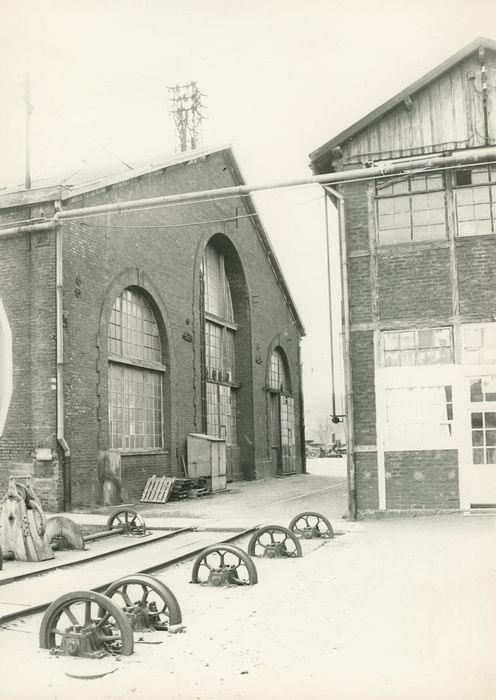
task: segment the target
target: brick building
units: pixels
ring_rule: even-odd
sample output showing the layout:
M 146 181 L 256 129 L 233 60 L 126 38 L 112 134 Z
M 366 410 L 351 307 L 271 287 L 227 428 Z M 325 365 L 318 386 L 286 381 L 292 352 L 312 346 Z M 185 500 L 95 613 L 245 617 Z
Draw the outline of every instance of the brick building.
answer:
M 214 197 L 157 205 L 156 197 L 243 185 L 243 180 L 230 147 L 186 154 L 159 165 L 97 177 L 84 172 L 25 190 L 4 190 L 0 197 L 0 353 L 2 364 L 0 404 L 0 492 L 5 490 L 8 474 L 31 473 L 44 505 L 55 511 L 75 505 L 138 500 L 149 475 L 183 475 L 188 433 L 201 433 L 226 439 L 228 480 L 261 478 L 304 471 L 304 445 L 299 343 L 304 330 L 263 225 L 249 196 Z
M 350 508 L 355 514 L 379 511 L 429 511 L 496 507 L 496 147 L 496 41 L 478 39 L 352 126 L 310 154 L 314 173 L 340 173 L 343 179 L 329 195 L 343 212 L 340 229 L 344 258 L 345 330 L 350 454 L 349 459 Z

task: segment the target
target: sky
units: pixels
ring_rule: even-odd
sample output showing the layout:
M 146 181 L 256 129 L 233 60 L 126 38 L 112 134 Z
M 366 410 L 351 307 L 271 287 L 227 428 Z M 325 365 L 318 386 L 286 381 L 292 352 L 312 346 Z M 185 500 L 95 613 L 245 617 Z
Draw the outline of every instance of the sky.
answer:
M 85 166 L 144 160 L 159 160 L 174 152 L 176 145 L 167 87 L 195 80 L 205 96 L 204 147 L 231 144 L 248 185 L 310 176 L 308 154 L 481 35 L 496 40 L 496 3 L 492 0 L 291 0 L 84 0 L 0 0 L 0 187 L 23 183 L 25 142 L 23 88 L 24 75 L 29 72 L 33 107 L 31 126 L 33 179 Z M 330 337 L 324 206 L 321 187 L 313 186 L 259 193 L 254 197 L 306 330 L 303 346 L 303 369 L 307 428 L 311 437 L 331 413 Z M 331 210 L 329 220 L 331 283 L 334 320 L 337 408 L 341 413 L 342 373 L 339 358 L 339 272 L 336 217 Z

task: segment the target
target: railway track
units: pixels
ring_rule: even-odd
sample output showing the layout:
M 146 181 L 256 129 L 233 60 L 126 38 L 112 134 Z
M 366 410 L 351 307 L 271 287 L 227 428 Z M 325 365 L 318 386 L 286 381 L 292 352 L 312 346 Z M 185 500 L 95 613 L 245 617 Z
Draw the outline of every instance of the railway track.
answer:
M 83 559 L 74 560 L 52 565 L 44 569 L 5 578 L 0 583 L 0 627 L 14 621 L 46 610 L 52 601 L 69 590 L 84 589 L 99 592 L 106 590 L 111 583 L 120 577 L 136 573 L 147 574 L 165 570 L 173 565 L 193 558 L 208 546 L 224 542 L 233 542 L 244 537 L 257 529 L 257 525 L 248 529 L 224 536 L 221 532 L 201 531 L 191 528 L 187 528 L 157 536 L 152 540 L 142 540 L 116 550 L 93 553 Z

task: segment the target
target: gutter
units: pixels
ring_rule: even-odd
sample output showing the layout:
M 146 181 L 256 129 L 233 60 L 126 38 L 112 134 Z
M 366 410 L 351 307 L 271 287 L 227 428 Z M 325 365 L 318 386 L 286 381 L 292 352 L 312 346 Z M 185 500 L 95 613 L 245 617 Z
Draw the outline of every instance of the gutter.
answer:
M 343 196 L 334 189 L 328 186 L 324 186 L 325 191 L 338 210 L 339 243 L 341 267 L 342 309 L 342 320 L 344 345 L 343 350 L 345 389 L 346 450 L 347 454 L 348 502 L 349 516 L 354 522 L 357 518 L 356 485 L 356 464 L 354 438 L 354 422 L 353 391 L 351 365 L 350 332 L 349 298 L 348 293 L 348 266 L 345 215 L 345 201 Z

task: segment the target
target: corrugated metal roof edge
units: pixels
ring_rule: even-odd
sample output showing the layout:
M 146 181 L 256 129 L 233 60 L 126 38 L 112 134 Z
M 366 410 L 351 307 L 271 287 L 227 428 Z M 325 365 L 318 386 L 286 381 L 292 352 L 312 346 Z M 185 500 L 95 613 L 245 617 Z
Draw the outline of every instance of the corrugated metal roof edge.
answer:
M 483 37 L 478 37 L 469 44 L 386 102 L 344 130 L 327 142 L 309 154 L 311 163 L 318 168 L 318 162 L 324 160 L 332 149 L 337 147 L 350 138 L 383 116 L 389 111 L 393 109 L 407 97 L 417 92 L 481 47 L 491 50 L 496 52 L 496 41 Z
M 34 188 L 29 190 L 23 189 L 10 190 L 0 195 L 0 209 L 10 208 L 57 200 L 67 200 L 92 191 L 137 178 L 173 166 L 195 161 L 216 153 L 220 153 L 232 147 L 228 144 L 211 148 L 185 152 L 164 161 L 144 167 L 100 177 L 74 187 L 68 187 L 62 183 L 51 185 L 47 187 Z M 61 175 L 61 181 L 67 176 Z

